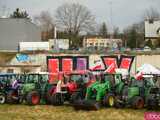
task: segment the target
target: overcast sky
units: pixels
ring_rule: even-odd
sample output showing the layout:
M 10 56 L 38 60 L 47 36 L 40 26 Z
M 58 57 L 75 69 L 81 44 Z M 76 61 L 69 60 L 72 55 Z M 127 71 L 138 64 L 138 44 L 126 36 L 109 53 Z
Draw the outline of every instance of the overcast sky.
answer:
M 1 15 L 5 13 L 6 14 L 12 11 L 16 8 L 18 7 L 19 8 L 27 10 L 28 14 L 33 17 L 34 15 L 39 14 L 42 10 L 46 10 L 50 11 L 51 14 L 54 15 L 56 8 L 64 3 L 68 2 L 73 3 L 71 2 L 77 3 L 77 2 L 88 7 L 96 17 L 97 22 L 106 22 L 108 25 L 111 24 L 111 19 L 112 17 L 112 22 L 114 26 L 118 26 L 121 30 L 127 26 L 142 19 L 142 17 L 144 10 L 151 7 L 156 8 L 160 13 L 160 0 L 0 0 L 0 13 Z M 4 8 L 3 6 L 5 6 L 5 10 Z M 112 8 L 112 13 L 111 11 Z

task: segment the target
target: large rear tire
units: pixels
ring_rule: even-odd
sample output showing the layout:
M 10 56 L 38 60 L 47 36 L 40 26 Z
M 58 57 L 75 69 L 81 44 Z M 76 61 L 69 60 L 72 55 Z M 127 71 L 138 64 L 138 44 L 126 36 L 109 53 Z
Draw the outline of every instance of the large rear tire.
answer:
M 83 99 L 80 93 L 78 92 L 74 92 L 71 96 L 70 101 L 71 105 L 73 102 L 73 104 L 78 102 L 82 100 Z
M 60 93 L 56 93 L 52 95 L 51 98 L 51 103 L 52 105 L 56 105 L 59 106 L 64 104 L 64 99 L 62 94 Z
M 52 95 L 53 95 L 56 88 L 56 86 L 53 86 L 49 89 L 48 89 L 45 96 L 47 96 L 45 98 L 46 104 L 51 104 Z
M 142 97 L 138 96 L 136 96 L 135 98 L 134 96 L 132 103 L 132 107 L 136 109 L 140 109 L 144 108 L 144 99 Z
M 6 98 L 5 94 L 1 93 L 0 94 L 0 104 L 4 104 L 6 102 Z
M 19 98 L 18 94 L 16 90 L 10 90 L 7 94 L 6 100 L 8 102 L 6 103 L 13 104 L 19 103 Z
M 32 91 L 28 93 L 26 97 L 26 100 L 27 104 L 32 105 L 36 105 L 40 104 L 40 96 L 38 92 L 36 91 Z
M 114 94 L 110 93 L 109 94 L 105 94 L 107 95 L 105 96 L 103 102 L 104 106 L 108 107 L 112 107 L 115 106 L 115 98 Z

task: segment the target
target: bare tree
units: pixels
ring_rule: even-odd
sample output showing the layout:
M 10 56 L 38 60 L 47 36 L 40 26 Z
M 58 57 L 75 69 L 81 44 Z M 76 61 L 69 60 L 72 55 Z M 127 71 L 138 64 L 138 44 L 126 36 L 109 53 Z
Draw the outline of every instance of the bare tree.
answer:
M 78 35 L 81 32 L 85 32 L 89 31 L 89 30 L 94 28 L 95 19 L 94 17 L 88 9 L 88 8 L 84 6 L 77 3 L 74 3 L 70 4 L 66 3 L 61 6 L 57 8 L 56 15 L 55 15 L 57 26 L 58 26 L 67 32 L 74 35 Z
M 41 27 L 42 31 L 51 31 L 49 30 L 53 29 L 54 25 L 54 21 L 51 15 L 48 11 L 42 11 L 40 14 L 34 17 L 34 22 Z
M 48 11 L 42 11 L 40 14 L 34 17 L 34 22 L 39 26 L 40 26 L 42 33 L 41 32 L 41 37 L 42 41 L 48 41 L 48 39 L 52 39 L 54 36 L 54 28 L 55 24 L 54 26 L 54 21 L 51 15 Z
M 145 10 L 144 13 L 143 18 L 146 19 L 151 20 L 160 19 L 160 14 L 157 9 L 156 9 L 152 7 L 150 8 Z

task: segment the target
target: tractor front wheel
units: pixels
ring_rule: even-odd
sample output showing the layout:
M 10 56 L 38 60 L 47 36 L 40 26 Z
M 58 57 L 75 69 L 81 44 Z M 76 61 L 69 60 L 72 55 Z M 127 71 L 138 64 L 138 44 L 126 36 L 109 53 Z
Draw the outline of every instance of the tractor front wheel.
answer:
M 114 94 L 110 93 L 108 94 L 104 97 L 103 104 L 108 107 L 113 107 L 115 104 L 115 98 Z
M 123 101 L 120 96 L 116 96 L 115 99 L 115 107 L 117 108 L 121 108 L 125 107 L 125 103 L 124 105 Z
M 51 104 L 53 105 L 57 105 L 57 106 L 65 104 L 64 103 L 64 99 L 62 94 L 60 93 L 56 93 L 52 95 L 51 98 Z
M 158 100 L 152 99 L 148 99 L 147 102 L 147 109 L 151 110 L 156 109 L 158 109 L 159 104 L 158 106 Z
M 4 94 L 0 94 L 0 104 L 4 104 L 6 100 L 6 98 Z
M 136 109 L 140 109 L 144 107 L 144 99 L 142 97 L 138 96 L 137 96 L 133 98 L 132 107 Z
M 38 92 L 36 91 L 32 91 L 30 92 L 29 92 L 26 98 L 26 100 L 27 104 L 32 105 L 38 105 L 40 102 L 40 96 Z

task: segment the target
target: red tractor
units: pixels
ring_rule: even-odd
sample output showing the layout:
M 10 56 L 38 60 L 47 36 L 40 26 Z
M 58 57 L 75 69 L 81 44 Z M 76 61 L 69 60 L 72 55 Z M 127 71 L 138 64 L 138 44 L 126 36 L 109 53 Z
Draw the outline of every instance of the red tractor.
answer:
M 60 75 L 58 83 L 50 90 L 50 100 L 51 104 L 56 105 L 63 105 L 65 101 L 69 101 L 70 103 L 74 103 L 76 101 L 80 99 L 84 99 L 86 92 L 86 88 L 91 84 L 96 81 L 95 78 L 95 76 L 89 71 L 73 71 L 69 73 L 62 73 L 58 74 Z

